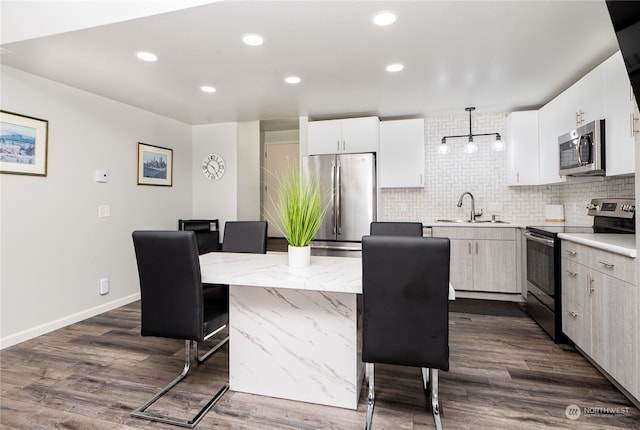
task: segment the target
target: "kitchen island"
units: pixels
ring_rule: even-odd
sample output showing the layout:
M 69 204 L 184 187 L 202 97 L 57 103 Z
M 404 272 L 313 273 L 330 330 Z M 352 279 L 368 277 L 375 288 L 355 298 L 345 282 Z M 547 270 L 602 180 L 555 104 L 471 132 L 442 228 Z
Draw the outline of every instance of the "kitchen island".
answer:
M 360 258 L 321 257 L 313 256 L 309 268 L 289 269 L 286 254 L 208 253 L 200 257 L 203 283 L 229 284 L 229 374 L 231 390 L 274 397 L 353 409 L 357 409 L 364 368 L 361 359 L 361 327 L 362 267 Z

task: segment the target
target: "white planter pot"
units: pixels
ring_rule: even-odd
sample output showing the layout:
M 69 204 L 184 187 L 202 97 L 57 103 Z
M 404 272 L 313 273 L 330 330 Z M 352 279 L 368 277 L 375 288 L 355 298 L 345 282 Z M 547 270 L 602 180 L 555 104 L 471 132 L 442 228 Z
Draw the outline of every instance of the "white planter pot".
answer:
M 311 246 L 299 247 L 288 245 L 288 261 L 289 267 L 294 268 L 304 268 L 310 266 L 310 256 Z

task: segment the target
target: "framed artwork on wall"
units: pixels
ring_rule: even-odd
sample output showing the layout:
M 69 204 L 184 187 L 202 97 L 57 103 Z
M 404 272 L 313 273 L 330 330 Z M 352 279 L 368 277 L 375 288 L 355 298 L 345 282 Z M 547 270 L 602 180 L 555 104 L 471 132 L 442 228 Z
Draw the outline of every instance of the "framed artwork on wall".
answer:
M 172 186 L 173 150 L 138 142 L 137 159 L 137 185 L 144 185 L 167 186 Z
M 41 176 L 47 176 L 48 127 L 48 121 L 5 111 L 0 111 L 0 173 Z

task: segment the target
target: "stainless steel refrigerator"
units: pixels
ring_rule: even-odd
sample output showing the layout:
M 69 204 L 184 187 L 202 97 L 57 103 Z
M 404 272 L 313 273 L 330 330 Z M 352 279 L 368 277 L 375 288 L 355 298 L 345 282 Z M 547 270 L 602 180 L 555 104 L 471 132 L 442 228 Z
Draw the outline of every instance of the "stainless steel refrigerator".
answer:
M 329 207 L 322 224 L 311 245 L 316 255 L 323 254 L 320 249 L 349 251 L 362 249 L 360 243 L 363 235 L 368 235 L 371 222 L 376 220 L 376 178 L 375 155 L 371 153 L 361 153 L 357 154 L 336 154 L 307 156 L 303 158 L 302 169 L 304 176 L 314 175 L 320 182 L 323 190 L 329 194 Z

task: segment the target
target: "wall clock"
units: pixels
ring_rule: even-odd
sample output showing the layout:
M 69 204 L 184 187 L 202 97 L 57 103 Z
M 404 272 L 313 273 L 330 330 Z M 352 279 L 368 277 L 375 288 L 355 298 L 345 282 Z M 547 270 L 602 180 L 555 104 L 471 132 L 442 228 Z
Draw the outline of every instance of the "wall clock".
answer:
M 205 177 L 210 180 L 219 180 L 224 175 L 226 168 L 225 161 L 220 155 L 216 154 L 211 154 L 204 158 L 202 165 L 202 172 Z

